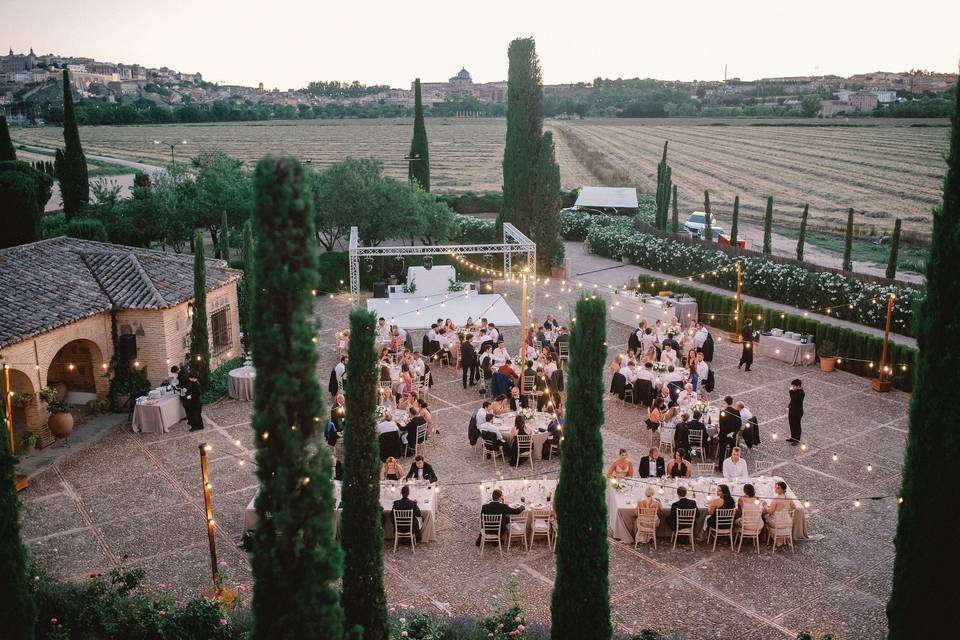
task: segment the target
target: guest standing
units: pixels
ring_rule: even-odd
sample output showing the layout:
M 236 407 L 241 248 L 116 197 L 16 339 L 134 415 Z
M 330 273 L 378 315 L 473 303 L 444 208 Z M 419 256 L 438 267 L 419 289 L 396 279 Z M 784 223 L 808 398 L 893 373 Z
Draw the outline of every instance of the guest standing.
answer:
M 790 428 L 791 436 L 788 440 L 793 446 L 799 444 L 801 436 L 801 422 L 804 411 L 803 408 L 805 393 L 802 387 L 802 381 L 799 379 L 794 379 L 791 383 L 789 392 L 790 400 L 788 407 L 788 419 Z
M 462 370 L 462 382 L 464 390 L 468 385 L 468 377 L 470 386 L 475 385 L 479 375 L 477 354 L 472 342 L 473 335 L 467 334 L 462 343 L 460 349 L 460 363 Z
M 189 373 L 186 391 L 183 402 L 188 424 L 190 427 L 189 431 L 203 430 L 204 426 L 201 412 L 202 410 L 202 390 L 198 380 L 198 375 L 196 371 L 192 371 Z
M 752 319 L 747 318 L 742 328 L 740 335 L 743 346 L 741 357 L 738 365 L 738 369 L 745 364 L 745 371 L 750 371 L 753 363 L 753 349 L 754 351 Z

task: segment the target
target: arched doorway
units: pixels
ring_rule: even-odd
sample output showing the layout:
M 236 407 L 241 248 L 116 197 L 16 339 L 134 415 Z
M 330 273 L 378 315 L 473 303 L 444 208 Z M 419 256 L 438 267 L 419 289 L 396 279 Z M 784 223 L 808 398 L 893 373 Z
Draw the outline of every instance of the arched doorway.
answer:
M 98 366 L 102 359 L 99 347 L 92 341 L 80 339 L 66 343 L 56 354 L 50 364 L 47 375 L 47 385 L 66 392 L 66 400 L 74 404 L 83 404 L 96 397 L 97 391 L 96 376 L 99 375 Z
M 13 393 L 12 404 L 12 413 L 15 443 L 18 448 L 20 440 L 28 430 L 31 419 L 37 417 L 39 410 L 39 403 L 34 386 L 29 377 L 25 373 L 10 367 L 10 388 Z

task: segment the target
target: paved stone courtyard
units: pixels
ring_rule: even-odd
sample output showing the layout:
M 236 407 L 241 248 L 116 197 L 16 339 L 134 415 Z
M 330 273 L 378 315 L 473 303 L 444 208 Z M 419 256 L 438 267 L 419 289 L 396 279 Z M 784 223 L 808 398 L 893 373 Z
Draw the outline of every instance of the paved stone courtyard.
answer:
M 760 420 L 763 444 L 746 458 L 770 460 L 802 500 L 811 500 L 807 523 L 812 539 L 796 543 L 796 552 L 733 553 L 720 545 L 715 553 L 699 543 L 696 551 L 627 545 L 610 540 L 610 593 L 618 631 L 628 632 L 647 627 L 676 632 L 688 638 L 789 638 L 803 628 L 844 638 L 882 637 L 885 632 L 884 605 L 890 589 L 896 519 L 895 499 L 867 500 L 894 494 L 899 487 L 909 396 L 897 391 L 882 395 L 870 391 L 868 381 L 840 371 L 824 374 L 814 367 L 798 368 L 760 357 L 750 373 L 736 370 L 739 349 L 722 340 L 713 362 L 718 382 L 713 399 L 729 394 L 747 403 Z M 229 583 L 252 587 L 246 554 L 236 546 L 241 535 L 243 509 L 256 491 L 249 403 L 225 400 L 205 409 L 207 430 L 189 434 L 184 421 L 165 435 L 134 434 L 125 423 L 85 450 L 63 456 L 56 465 L 37 476 L 23 494 L 23 535 L 34 555 L 59 579 L 80 580 L 121 564 L 147 569 L 147 588 L 187 598 L 209 588 L 210 572 L 198 455 L 199 442 L 210 443 L 210 475 L 220 563 Z M 515 547 L 501 559 L 494 550 L 479 558 L 474 542 L 480 505 L 478 483 L 496 478 L 489 463 L 481 463 L 466 440 L 466 424 L 483 399 L 474 389 L 462 390 L 458 372 L 437 368 L 431 404 L 441 432 L 426 452 L 442 483 L 437 542 L 385 554 L 385 579 L 390 602 L 441 614 L 481 613 L 508 600 L 508 583 L 516 577 L 531 619 L 548 622 L 555 558 L 541 540 L 529 553 Z M 624 446 L 636 462 L 650 444 L 641 422 L 646 413 L 608 396 L 603 437 L 608 461 Z M 324 389 L 335 359 L 333 334 L 346 326 L 350 303 L 342 297 L 317 301 L 317 311 L 324 324 L 318 339 L 321 358 L 317 374 Z M 802 377 L 807 394 L 804 434 L 807 450 L 785 445 L 787 386 L 793 377 Z M 573 271 L 584 273 L 606 268 L 580 279 L 602 283 L 623 281 L 631 270 L 594 256 L 580 256 Z M 537 316 L 550 311 L 564 321 L 575 296 L 554 283 L 536 293 Z M 628 328 L 611 320 L 607 327 L 610 357 L 626 348 Z M 537 475 L 555 471 L 558 462 L 537 462 Z M 519 305 L 518 287 L 509 284 L 507 301 Z M 506 331 L 511 352 L 516 350 L 518 331 Z

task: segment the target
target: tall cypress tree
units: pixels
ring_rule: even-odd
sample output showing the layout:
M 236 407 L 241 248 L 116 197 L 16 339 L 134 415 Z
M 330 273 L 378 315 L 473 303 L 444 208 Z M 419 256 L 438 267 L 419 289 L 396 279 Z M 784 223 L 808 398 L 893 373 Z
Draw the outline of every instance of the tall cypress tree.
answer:
M 739 210 L 739 194 L 735 198 L 732 215 L 732 220 L 730 236 L 730 242 L 732 246 L 737 246 L 738 242 L 738 232 Z
M 45 205 L 51 196 L 52 179 L 26 162 L 14 160 L 15 161 L 0 161 L 0 231 L 0 248 L 4 248 L 34 242 L 40 239 L 40 227 Z
M 671 228 L 672 232 L 677 233 L 680 231 L 678 196 L 678 190 L 676 185 L 673 185 L 672 204 L 673 202 L 672 211 L 672 215 Z
M 531 224 L 531 239 L 537 244 L 537 257 L 538 267 L 541 272 L 549 274 L 550 267 L 557 265 L 563 251 L 563 246 L 560 234 L 560 174 L 559 167 L 555 159 L 555 149 L 551 132 L 545 132 L 542 139 L 536 167 L 534 196 L 533 201 L 533 218 Z
M 252 297 L 253 293 L 251 284 L 253 279 L 254 260 L 253 249 L 252 221 L 248 219 L 244 224 L 243 229 L 243 246 L 242 250 L 243 268 L 244 275 L 241 284 L 241 292 L 243 299 L 240 320 L 242 326 L 246 332 L 249 325 L 250 313 L 252 306 Z
M 763 253 L 767 255 L 772 255 L 772 231 L 773 209 L 773 200 L 772 196 L 768 196 L 764 219 L 763 238 Z
M 229 223 L 226 211 L 223 211 L 222 214 L 220 228 L 218 236 L 218 257 L 229 262 Z
M 661 160 L 657 168 L 656 218 L 655 225 L 658 229 L 666 230 L 670 198 L 672 190 L 672 170 L 667 163 L 668 141 L 665 141 Z
M 384 640 L 388 637 L 386 599 L 383 581 L 383 532 L 379 477 L 380 462 L 376 423 L 378 376 L 376 348 L 376 315 L 365 310 L 357 309 L 350 314 L 351 335 L 347 373 L 350 384 L 345 387 L 347 412 L 344 429 L 344 478 L 342 490 L 343 511 L 341 521 L 341 537 L 345 555 L 343 582 L 343 602 L 347 625 L 363 627 L 363 640 Z
M 893 279 L 896 275 L 900 242 L 901 238 L 901 229 L 902 223 L 900 218 L 897 218 L 891 240 L 889 259 L 885 274 L 887 278 Z
M 929 589 L 942 567 L 956 567 L 959 553 L 955 546 L 931 544 L 931 532 L 955 531 L 958 523 L 956 510 L 944 507 L 941 493 L 944 477 L 940 460 L 955 460 L 960 453 L 960 444 L 952 408 L 956 405 L 957 356 L 960 352 L 960 332 L 944 329 L 960 325 L 960 281 L 955 274 L 960 259 L 960 88 L 956 88 L 942 205 L 934 212 L 932 237 L 926 275 L 927 288 L 916 315 L 918 352 L 914 368 L 907 443 L 902 471 L 901 497 L 903 501 L 899 508 L 892 592 L 887 607 L 889 639 L 896 640 L 918 637 L 918 621 L 923 621 L 923 634 L 932 637 L 947 637 L 956 625 L 948 613 L 955 605 L 955 592 L 951 589 Z
M 89 202 L 89 181 L 86 161 L 81 145 L 68 70 L 63 69 L 63 130 L 65 145 L 63 150 L 58 149 L 55 154 L 56 175 L 59 181 L 65 216 L 68 222 Z
M 566 420 L 560 478 L 555 499 L 558 527 L 556 546 L 556 575 L 552 598 L 551 616 L 552 620 L 551 637 L 555 640 L 603 639 L 612 637 L 609 599 L 607 515 L 603 469 L 603 445 L 600 429 L 604 422 L 602 377 L 606 352 L 606 307 L 603 299 L 582 297 L 576 304 L 576 319 L 570 337 L 570 361 Z
M 190 336 L 190 368 L 196 371 L 202 388 L 206 390 L 209 379 L 210 367 L 209 334 L 206 307 L 206 286 L 204 250 L 202 233 L 197 231 L 193 242 L 194 252 L 194 297 L 192 309 L 192 322 Z
M 342 573 L 342 551 L 334 536 L 334 502 L 330 454 L 322 439 L 325 410 L 316 374 L 317 352 L 312 340 L 318 328 L 314 320 L 312 288 L 316 286 L 318 270 L 311 189 L 302 166 L 293 158 L 267 156 L 258 163 L 255 173 L 254 248 L 254 289 L 250 331 L 254 363 L 257 369 L 252 424 L 255 433 L 257 469 L 260 487 L 256 502 L 258 521 L 250 563 L 256 584 L 252 605 L 254 640 L 308 638 L 343 639 L 343 617 L 337 581 Z
M 507 127 L 503 164 L 503 205 L 497 220 L 498 227 L 505 222 L 512 222 L 522 233 L 529 233 L 532 214 L 536 164 L 542 135 L 543 113 L 543 96 L 541 71 L 533 37 L 512 40 L 508 48 Z
M 424 119 L 421 92 L 421 83 L 419 77 L 414 82 L 415 102 L 414 127 L 412 140 L 409 153 L 408 177 L 409 181 L 416 181 L 424 191 L 430 192 L 430 171 L 428 142 Z
M 704 197 L 705 226 L 703 230 L 703 238 L 707 243 L 712 243 L 713 239 L 712 228 L 712 218 L 710 206 L 709 191 L 705 189 Z
M 5 402 L 0 401 L 0 541 L 0 613 L 6 638 L 13 640 L 33 640 L 37 607 L 31 590 L 28 556 L 21 539 L 19 523 L 20 503 L 16 490 L 16 459 L 10 449 L 9 435 L 5 427 Z
M 801 219 L 799 231 L 799 235 L 796 252 L 798 262 L 799 261 L 803 261 L 804 257 L 805 233 L 806 235 L 809 209 L 809 204 L 805 204 Z
M 852 207 L 848 209 L 848 216 L 846 228 L 844 250 L 842 265 L 842 269 L 846 271 L 853 271 L 852 256 L 852 246 L 854 215 L 854 210 Z
M 17 159 L 15 149 L 11 139 L 5 115 L 0 115 L 0 161 L 13 161 Z

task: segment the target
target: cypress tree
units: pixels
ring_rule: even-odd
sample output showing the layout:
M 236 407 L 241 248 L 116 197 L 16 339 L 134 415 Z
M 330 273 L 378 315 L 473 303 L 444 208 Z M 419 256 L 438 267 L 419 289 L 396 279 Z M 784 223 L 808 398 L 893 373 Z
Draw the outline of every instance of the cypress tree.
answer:
M 809 208 L 809 204 L 805 204 L 800 223 L 798 241 L 796 250 L 797 260 L 802 262 L 804 258 L 804 252 L 805 236 L 807 227 Z
M 21 539 L 19 521 L 20 503 L 16 490 L 16 459 L 10 449 L 9 434 L 4 426 L 0 435 L 0 541 L 0 588 L 0 616 L 3 621 L 4 637 L 13 640 L 33 640 L 37 606 L 31 589 L 28 556 Z M 0 402 L 0 426 L 5 424 L 5 402 Z
M 240 293 L 243 299 L 240 318 L 241 324 L 246 330 L 249 325 L 249 319 L 253 293 L 251 284 L 253 279 L 254 258 L 253 250 L 252 223 L 249 219 L 244 223 L 243 230 L 243 255 L 242 253 L 244 275 L 241 284 L 241 289 Z
M 358 308 L 350 314 L 351 335 L 347 376 L 351 383 L 345 387 L 347 412 L 344 429 L 344 479 L 342 489 L 343 511 L 341 521 L 341 537 L 344 551 L 343 600 L 347 625 L 363 627 L 363 640 L 386 640 L 388 636 L 386 602 L 383 580 L 383 533 L 379 478 L 380 460 L 376 424 L 378 377 L 376 346 L 376 315 Z
M 706 242 L 712 243 L 712 225 L 709 195 L 709 191 L 705 189 L 704 197 L 705 226 L 703 230 L 703 237 Z
M 198 373 L 198 379 L 202 388 L 206 390 L 209 379 L 210 367 L 209 337 L 206 307 L 206 283 L 204 250 L 202 233 L 198 231 L 195 235 L 193 244 L 194 250 L 194 296 L 192 310 L 193 315 L 190 336 L 190 368 Z
M 672 232 L 677 233 L 680 231 L 679 213 L 678 204 L 678 190 L 676 185 L 673 185 L 672 189 L 673 193 L 672 201 L 673 205 L 672 210 L 672 215 L 671 228 Z
M 900 495 L 903 501 L 899 508 L 892 592 L 887 607 L 889 639 L 896 640 L 918 637 L 918 621 L 923 621 L 923 635 L 947 637 L 956 625 L 948 613 L 956 605 L 953 589 L 928 589 L 943 567 L 956 567 L 958 551 L 955 547 L 931 544 L 931 532 L 955 531 L 958 523 L 957 511 L 944 507 L 940 490 L 944 483 L 943 467 L 936 461 L 955 460 L 960 453 L 960 444 L 952 408 L 956 405 L 957 355 L 960 351 L 960 334 L 952 329 L 960 325 L 960 282 L 955 273 L 960 260 L 960 138 L 960 88 L 955 87 L 955 107 L 951 116 L 952 127 L 943 190 L 943 203 L 933 214 L 933 231 L 926 271 L 926 295 L 921 298 L 916 316 L 918 352 L 913 371 L 913 389 Z
M 772 196 L 768 196 L 764 219 L 763 242 L 763 253 L 770 256 L 772 252 L 772 230 L 773 208 L 773 200 Z
M 318 270 L 311 189 L 302 166 L 292 158 L 269 156 L 259 162 L 255 171 L 254 246 L 254 282 L 250 334 L 256 371 L 252 426 L 255 432 L 257 471 L 260 487 L 256 503 L 258 522 L 250 561 L 256 585 L 252 605 L 254 640 L 308 638 L 343 639 L 343 614 L 336 582 L 342 574 L 342 550 L 334 538 L 334 497 L 329 450 L 321 439 L 325 413 L 321 391 L 316 376 L 317 352 L 312 340 L 318 327 L 313 318 L 312 288 L 316 286 Z
M 226 211 L 222 211 L 222 215 L 218 238 L 218 257 L 229 262 L 229 226 L 228 217 Z
M 0 115 L 0 161 L 14 161 L 17 159 L 15 149 L 11 139 L 5 115 Z
M 600 639 L 612 637 L 610 613 L 608 567 L 609 557 L 607 533 L 606 484 L 603 472 L 603 445 L 600 429 L 604 422 L 602 377 L 606 352 L 606 307 L 603 299 L 582 297 L 576 304 L 576 321 L 571 332 L 567 409 L 560 477 L 555 498 L 558 527 L 556 546 L 556 574 L 551 607 L 551 639 L 558 640 Z
M 419 77 L 414 82 L 415 102 L 414 127 L 412 140 L 409 153 L 408 177 L 409 181 L 416 181 L 424 191 L 430 192 L 430 171 L 428 142 L 424 119 L 421 92 L 421 83 Z
M 498 228 L 505 222 L 512 222 L 522 233 L 529 234 L 533 207 L 533 198 L 536 166 L 542 134 L 543 112 L 542 75 L 533 37 L 512 40 L 508 48 L 507 127 L 503 164 L 503 205 L 497 220 Z
M 55 156 L 56 172 L 59 182 L 66 220 L 70 221 L 89 201 L 89 182 L 87 166 L 80 140 L 68 70 L 63 69 L 63 127 L 65 145 L 63 150 L 57 149 Z
M 555 159 L 555 150 L 551 132 L 544 132 L 540 148 L 536 168 L 533 204 L 533 218 L 531 224 L 531 239 L 536 243 L 538 268 L 543 273 L 549 273 L 550 267 L 556 265 L 563 252 L 563 246 L 560 234 L 560 174 L 559 167 Z
M 891 279 L 895 278 L 897 270 L 898 257 L 901 234 L 901 227 L 902 223 L 900 218 L 896 218 L 894 230 L 891 239 L 890 253 L 885 275 Z
M 738 243 L 738 231 L 739 209 L 739 194 L 735 198 L 732 215 L 732 220 L 730 236 L 730 241 L 731 245 L 736 247 Z
M 32 168 L 28 162 L 15 161 L 0 161 L 0 231 L 0 248 L 4 248 L 34 242 L 40 239 L 40 223 L 45 206 L 51 195 L 52 179 L 44 173 Z
M 668 141 L 665 141 L 661 160 L 657 168 L 656 218 L 655 219 L 655 226 L 659 229 L 666 230 L 670 198 L 672 190 L 672 184 L 671 180 L 672 170 L 667 163 Z
M 852 207 L 848 209 L 848 216 L 846 228 L 845 239 L 844 252 L 843 256 L 842 269 L 846 271 L 853 271 L 852 258 L 852 245 L 854 217 L 854 210 Z

